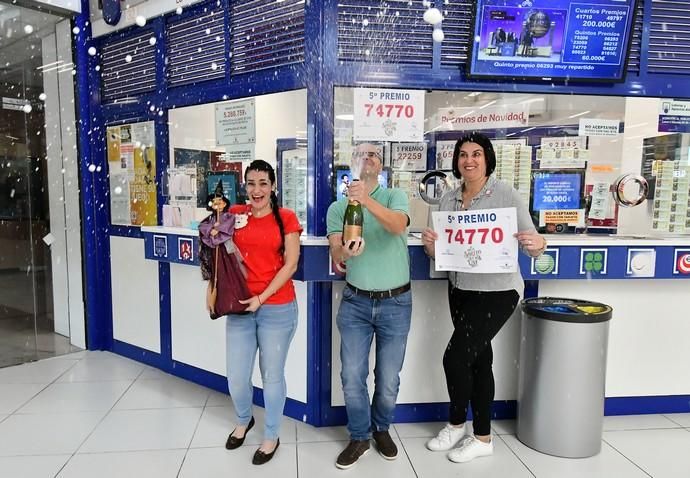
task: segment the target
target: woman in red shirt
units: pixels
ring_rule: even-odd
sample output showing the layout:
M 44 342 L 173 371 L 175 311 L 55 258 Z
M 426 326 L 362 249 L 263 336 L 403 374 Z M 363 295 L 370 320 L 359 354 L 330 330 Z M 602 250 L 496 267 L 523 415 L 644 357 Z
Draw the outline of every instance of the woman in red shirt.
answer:
M 297 325 L 297 307 L 294 288 L 291 278 L 296 270 L 300 249 L 299 237 L 302 230 L 294 211 L 278 206 L 275 190 L 276 176 L 272 166 L 263 160 L 254 160 L 245 171 L 246 190 L 249 204 L 231 206 L 230 212 L 236 214 L 234 241 L 243 258 L 247 273 L 247 284 L 252 297 L 245 301 L 249 315 L 227 315 L 226 330 L 228 384 L 236 413 L 237 425 L 226 441 L 226 449 L 235 449 L 242 445 L 246 434 L 255 423 L 252 413 L 252 400 L 253 394 L 252 375 L 257 348 L 259 352 L 259 364 L 262 378 L 265 407 L 264 440 L 252 459 L 254 464 L 263 464 L 271 459 L 279 445 L 279 431 L 286 395 L 284 370 L 288 349 Z

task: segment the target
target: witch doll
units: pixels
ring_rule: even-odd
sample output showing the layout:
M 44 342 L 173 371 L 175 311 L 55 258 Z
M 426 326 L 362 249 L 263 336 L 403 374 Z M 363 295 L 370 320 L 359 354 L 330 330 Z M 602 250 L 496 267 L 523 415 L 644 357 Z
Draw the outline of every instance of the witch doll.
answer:
M 212 320 L 230 313 L 236 314 L 244 312 L 247 306 L 239 301 L 249 299 L 251 295 L 246 284 L 246 273 L 243 266 L 241 256 L 233 241 L 233 236 L 236 224 L 236 215 L 229 212 L 230 203 L 224 194 L 221 180 L 219 181 L 213 194 L 208 197 L 207 208 L 212 213 L 199 224 L 200 245 L 200 259 L 202 278 L 209 281 L 206 298 L 206 305 Z

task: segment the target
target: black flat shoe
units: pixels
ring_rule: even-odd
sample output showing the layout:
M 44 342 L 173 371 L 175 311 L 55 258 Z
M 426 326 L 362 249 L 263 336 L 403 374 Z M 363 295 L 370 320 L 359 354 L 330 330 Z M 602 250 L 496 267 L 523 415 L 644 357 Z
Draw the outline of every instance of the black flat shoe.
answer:
M 258 449 L 255 453 L 251 462 L 255 465 L 260 465 L 264 464 L 268 462 L 272 459 L 278 448 L 280 444 L 280 440 L 278 439 L 275 447 L 272 452 L 266 453 Z
M 251 430 L 255 423 L 254 417 L 252 416 L 248 424 L 243 437 L 239 438 L 233 436 L 234 430 L 229 436 L 227 440 L 225 445 L 226 449 L 231 450 L 238 448 L 244 443 L 247 433 Z

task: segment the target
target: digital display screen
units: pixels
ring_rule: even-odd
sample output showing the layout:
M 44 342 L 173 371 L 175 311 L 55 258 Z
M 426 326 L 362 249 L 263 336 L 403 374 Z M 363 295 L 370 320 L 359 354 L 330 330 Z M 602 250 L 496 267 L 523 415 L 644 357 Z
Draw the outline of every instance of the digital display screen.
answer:
M 520 0 L 478 0 L 475 21 L 469 75 L 476 77 L 494 77 L 593 80 L 622 81 L 635 13 L 636 0 L 601 0 L 589 3 L 570 0 L 534 0 L 527 2 Z
M 346 197 L 349 186 L 352 181 L 352 176 L 349 168 L 338 167 L 336 170 L 336 180 L 335 184 L 336 196 L 336 201 Z M 384 168 L 379 175 L 378 180 L 379 185 L 383 188 L 389 187 L 391 176 L 389 168 Z
M 534 172 L 533 177 L 532 206 L 532 211 L 567 209 L 579 209 L 582 197 L 583 179 L 582 173 L 578 172 Z

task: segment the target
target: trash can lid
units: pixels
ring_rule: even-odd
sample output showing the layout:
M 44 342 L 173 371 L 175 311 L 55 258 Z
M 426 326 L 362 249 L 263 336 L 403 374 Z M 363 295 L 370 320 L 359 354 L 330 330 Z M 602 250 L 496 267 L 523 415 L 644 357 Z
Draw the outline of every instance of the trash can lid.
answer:
M 524 299 L 521 303 L 521 307 L 523 312 L 533 317 L 549 320 L 565 322 L 582 323 L 593 323 L 604 322 L 610 320 L 612 316 L 612 307 L 601 303 L 583 300 L 565 298 L 545 297 L 534 298 Z

